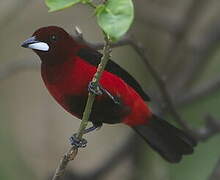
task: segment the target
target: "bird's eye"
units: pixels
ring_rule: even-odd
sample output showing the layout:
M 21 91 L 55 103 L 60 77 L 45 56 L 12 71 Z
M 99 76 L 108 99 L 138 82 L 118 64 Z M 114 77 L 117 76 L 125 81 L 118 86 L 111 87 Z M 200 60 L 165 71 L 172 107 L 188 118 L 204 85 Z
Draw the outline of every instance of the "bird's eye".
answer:
M 51 35 L 50 39 L 52 40 L 50 41 L 56 41 L 57 39 L 56 35 Z

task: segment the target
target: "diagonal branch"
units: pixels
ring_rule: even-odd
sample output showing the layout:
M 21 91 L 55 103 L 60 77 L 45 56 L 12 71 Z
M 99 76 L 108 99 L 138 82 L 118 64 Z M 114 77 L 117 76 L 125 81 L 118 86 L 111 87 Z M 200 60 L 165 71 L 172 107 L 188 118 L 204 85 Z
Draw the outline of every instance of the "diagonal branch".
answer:
M 191 128 L 181 117 L 178 113 L 173 103 L 171 96 L 168 91 L 166 85 L 164 81 L 161 77 L 160 75 L 150 62 L 141 43 L 139 43 L 131 39 L 130 44 L 139 55 L 142 59 L 157 84 L 159 88 L 165 103 L 166 103 L 167 109 L 168 111 L 173 117 L 178 124 L 191 134 L 192 133 Z
M 69 161 L 74 160 L 77 154 L 78 150 L 78 148 L 74 146 L 72 147 L 71 147 L 61 160 L 52 179 L 53 180 L 57 180 L 61 179 L 64 174 L 64 172 L 69 162 Z M 110 45 L 110 40 L 108 36 L 106 34 L 105 39 L 105 44 L 103 50 L 103 56 L 95 74 L 91 82 L 98 83 L 104 70 L 105 66 L 106 66 L 109 59 L 111 50 Z M 95 94 L 89 93 L 85 109 L 84 111 L 82 120 L 78 131 L 77 136 L 78 139 L 82 139 L 83 133 L 88 123 L 89 118 L 92 108 L 95 98 Z

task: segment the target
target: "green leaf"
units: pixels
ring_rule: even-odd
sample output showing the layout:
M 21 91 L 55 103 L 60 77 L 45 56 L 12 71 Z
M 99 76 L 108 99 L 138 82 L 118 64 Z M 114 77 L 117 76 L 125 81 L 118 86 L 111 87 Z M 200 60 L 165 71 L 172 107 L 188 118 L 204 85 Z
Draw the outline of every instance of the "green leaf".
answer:
M 45 0 L 45 2 L 49 9 L 49 12 L 52 12 L 64 9 L 72 6 L 80 2 L 82 0 Z
M 106 34 L 110 36 L 112 40 L 117 40 L 127 32 L 133 20 L 134 16 L 134 9 L 132 0 L 108 0 L 104 7 L 98 9 L 97 12 L 99 13 L 96 13 L 99 26 L 101 27 Z
M 98 16 L 99 16 L 101 12 L 105 9 L 105 5 L 101 4 L 103 5 L 98 5 L 95 10 L 95 15 Z

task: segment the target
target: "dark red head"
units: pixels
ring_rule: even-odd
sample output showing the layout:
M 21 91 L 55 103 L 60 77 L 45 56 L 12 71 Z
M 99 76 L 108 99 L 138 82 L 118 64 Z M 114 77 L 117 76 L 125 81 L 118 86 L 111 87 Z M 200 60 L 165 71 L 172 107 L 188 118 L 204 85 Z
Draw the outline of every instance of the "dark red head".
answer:
M 50 27 L 45 27 L 41 28 L 34 32 L 34 33 L 31 38 L 28 39 L 22 43 L 22 47 L 33 49 L 40 57 L 42 61 L 42 62 L 49 63 L 54 63 L 61 62 L 68 59 L 77 49 L 78 48 L 77 44 L 74 40 L 66 31 L 59 27 L 53 26 L 48 26 Z

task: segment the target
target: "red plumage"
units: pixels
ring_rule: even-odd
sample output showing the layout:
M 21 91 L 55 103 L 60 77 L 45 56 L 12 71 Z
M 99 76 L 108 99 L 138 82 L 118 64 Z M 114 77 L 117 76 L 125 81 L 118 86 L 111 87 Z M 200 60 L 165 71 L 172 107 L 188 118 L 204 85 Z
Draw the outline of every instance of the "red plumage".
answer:
M 108 91 L 112 96 L 117 99 L 119 103 L 115 103 L 106 93 L 96 97 L 90 118 L 90 120 L 97 126 L 103 123 L 108 123 L 113 124 L 122 122 L 130 126 L 146 141 L 167 160 L 171 162 L 179 162 L 183 154 L 191 154 L 196 143 L 192 138 L 182 131 L 169 124 L 165 121 L 152 114 L 145 100 L 148 100 L 148 97 L 135 79 L 119 66 L 112 61 L 110 61 L 101 78 L 100 83 L 101 87 Z M 83 44 L 81 44 L 76 41 L 67 33 L 63 29 L 53 26 L 38 29 L 33 35 L 33 37 L 25 41 L 22 46 L 30 48 L 34 50 L 38 54 L 42 61 L 41 70 L 42 77 L 47 88 L 51 94 L 62 107 L 75 116 L 82 119 L 82 115 L 86 103 L 88 92 L 88 85 L 96 71 L 98 62 L 100 62 L 101 54 Z
M 90 64 L 84 60 L 77 56 L 74 56 L 61 65 L 49 66 L 43 63 L 41 68 L 42 76 L 46 86 L 51 94 L 57 101 L 60 105 L 75 116 L 79 117 L 79 114 L 71 112 L 68 106 L 65 102 L 65 96 L 70 95 L 82 96 L 87 96 L 88 92 L 88 85 L 96 71 L 96 67 Z M 104 88 L 108 90 L 112 95 L 121 98 L 125 107 L 126 105 L 131 111 L 128 115 L 120 120 L 124 123 L 130 125 L 138 125 L 147 123 L 148 119 L 151 117 L 151 113 L 145 102 L 142 99 L 133 89 L 117 76 L 111 73 L 104 71 L 100 81 L 100 85 Z M 107 95 L 95 97 L 100 101 Z

